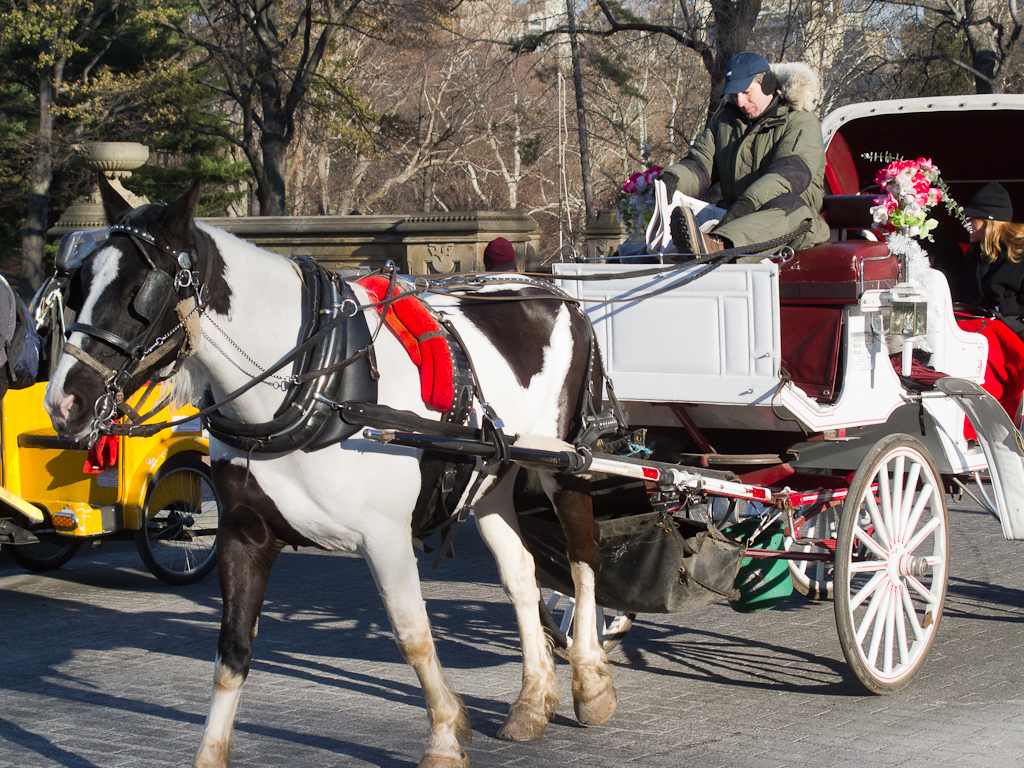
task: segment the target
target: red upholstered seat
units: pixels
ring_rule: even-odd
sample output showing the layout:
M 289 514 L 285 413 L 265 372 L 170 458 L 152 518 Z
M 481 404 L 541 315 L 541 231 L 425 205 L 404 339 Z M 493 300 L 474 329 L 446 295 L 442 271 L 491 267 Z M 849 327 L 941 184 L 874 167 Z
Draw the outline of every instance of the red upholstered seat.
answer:
M 892 288 L 898 279 L 898 259 L 891 255 L 884 243 L 854 240 L 828 243 L 798 252 L 794 258 L 780 268 L 780 297 L 783 303 L 792 302 L 823 304 L 856 304 L 864 290 Z
M 780 269 L 780 293 L 781 349 L 783 364 L 795 384 L 811 397 L 832 402 L 837 395 L 836 386 L 842 347 L 843 304 L 856 304 L 864 290 L 892 288 L 898 280 L 898 262 L 884 243 L 859 240 L 849 240 L 829 243 L 799 252 Z
M 826 151 L 826 161 L 825 180 L 830 193 L 836 195 L 851 195 L 860 193 L 858 175 L 848 142 L 838 133 L 833 136 Z

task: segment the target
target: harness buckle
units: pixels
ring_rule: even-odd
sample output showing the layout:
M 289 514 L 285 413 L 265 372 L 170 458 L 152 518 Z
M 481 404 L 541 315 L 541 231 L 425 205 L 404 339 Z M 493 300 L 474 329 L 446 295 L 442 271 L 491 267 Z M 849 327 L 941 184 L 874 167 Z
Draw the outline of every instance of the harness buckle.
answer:
M 181 289 L 190 287 L 196 283 L 194 275 L 188 268 L 182 268 L 177 273 L 174 280 L 175 289 Z
M 480 404 L 485 416 L 495 429 L 500 430 L 504 428 L 503 422 L 489 402 L 482 400 Z
M 116 399 L 110 392 L 106 392 L 98 398 L 94 406 L 94 416 L 96 422 L 104 423 L 112 420 L 116 411 Z
M 333 306 L 334 309 L 341 312 L 344 317 L 354 317 L 359 310 L 359 306 L 355 300 L 350 298 L 345 298 L 340 304 L 336 303 Z

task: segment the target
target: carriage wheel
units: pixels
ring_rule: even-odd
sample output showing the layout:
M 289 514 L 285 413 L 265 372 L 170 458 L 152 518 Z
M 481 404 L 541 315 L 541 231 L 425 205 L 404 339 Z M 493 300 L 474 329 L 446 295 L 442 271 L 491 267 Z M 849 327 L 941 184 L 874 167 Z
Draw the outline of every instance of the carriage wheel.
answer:
M 553 651 L 562 658 L 568 660 L 572 644 L 572 634 L 575 609 L 575 598 L 553 590 L 547 600 L 541 599 L 540 606 L 542 625 L 553 642 Z M 607 615 L 603 606 L 597 605 L 597 617 L 598 639 L 603 650 L 607 653 L 618 646 L 633 624 L 636 614 L 617 612 Z
M 177 586 L 195 583 L 210 573 L 216 564 L 216 540 L 219 512 L 219 502 L 212 482 L 211 469 L 198 458 L 190 456 L 172 460 L 162 467 L 148 492 L 145 507 L 145 525 L 135 533 L 136 546 L 144 563 L 153 574 L 166 583 Z
M 4 544 L 3 548 L 13 562 L 19 566 L 33 572 L 43 572 L 58 569 L 72 559 L 79 550 L 83 542 L 58 538 L 57 536 L 47 537 L 43 535 L 37 543 L 18 545 Z
M 789 560 L 788 563 L 794 587 L 799 593 L 811 600 L 827 600 L 833 597 L 835 562 L 823 561 Z M 824 539 L 835 539 L 838 531 L 841 503 L 837 501 L 805 506 L 793 514 L 797 538 Z M 824 548 L 808 544 L 796 544 L 793 536 L 786 536 L 783 545 L 784 550 L 801 553 L 823 553 Z
M 839 523 L 835 575 L 835 612 L 840 642 L 848 662 L 865 687 L 876 693 L 890 693 L 903 689 L 920 668 L 934 640 L 942 612 L 946 590 L 949 556 L 948 515 L 940 477 L 923 444 L 907 435 L 892 435 L 876 443 L 855 474 Z

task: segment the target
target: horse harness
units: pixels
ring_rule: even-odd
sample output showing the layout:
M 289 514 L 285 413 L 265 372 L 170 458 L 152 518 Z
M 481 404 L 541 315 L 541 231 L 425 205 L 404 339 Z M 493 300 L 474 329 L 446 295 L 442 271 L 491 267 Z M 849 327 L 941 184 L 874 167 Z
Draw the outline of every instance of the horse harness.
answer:
M 104 430 L 102 426 L 121 415 L 140 421 L 166 406 L 166 399 L 142 417 L 125 402 L 123 389 L 140 370 L 164 357 L 173 345 L 183 345 L 187 339 L 186 324 L 197 312 L 201 313 L 212 267 L 208 260 L 201 278 L 192 252 L 172 249 L 158 242 L 150 233 L 131 226 L 123 221 L 110 227 L 110 236 L 123 235 L 128 237 L 151 269 L 132 303 L 133 310 L 144 320 L 143 329 L 129 341 L 111 331 L 81 322 L 70 322 L 66 328 L 66 336 L 78 332 L 101 341 L 121 353 L 126 359 L 116 371 L 105 365 L 80 347 L 66 340 L 63 350 L 98 374 L 104 382 L 105 392 L 97 401 L 94 408 L 93 439 Z M 154 247 L 172 258 L 177 268 L 174 277 L 156 266 L 143 244 Z M 179 316 L 179 323 L 167 333 L 158 337 L 157 322 L 173 305 Z M 178 369 L 177 361 L 172 371 L 160 380 L 168 378 Z M 148 392 L 160 381 L 151 382 Z
M 200 413 L 211 435 L 229 446 L 252 453 L 282 453 L 317 450 L 347 439 L 366 426 L 414 426 L 423 431 L 482 437 L 495 446 L 494 458 L 486 461 L 427 449 L 421 457 L 422 486 L 413 517 L 413 532 L 418 545 L 428 550 L 419 539 L 438 531 L 444 535 L 434 566 L 451 551 L 452 536 L 473 510 L 470 504 L 484 479 L 509 462 L 509 443 L 501 421 L 480 390 L 479 379 L 456 328 L 441 314 L 423 302 L 439 328 L 430 335 L 443 335 L 451 352 L 453 393 L 452 405 L 437 422 L 377 404 L 377 374 L 373 352 L 376 333 L 371 334 L 351 287 L 343 278 L 305 257 L 295 257 L 303 283 L 304 301 L 309 308 L 303 330 L 304 341 L 269 369 L 215 404 L 207 391 Z M 123 389 L 139 371 L 167 354 L 169 345 L 187 346 L 186 324 L 197 314 L 204 315 L 213 259 L 206 259 L 202 276 L 198 274 L 196 254 L 163 246 L 149 233 L 123 222 L 111 226 L 110 234 L 128 236 L 151 269 L 131 307 L 146 323 L 131 341 L 92 325 L 75 322 L 67 324 L 66 335 L 78 331 L 109 345 L 126 357 L 118 371 L 110 368 L 68 341 L 63 349 L 101 376 L 107 389 L 96 403 L 92 434 L 152 434 L 170 424 L 140 424 L 166 405 L 166 400 L 141 416 L 125 402 Z M 218 409 L 295 360 L 301 373 L 284 378 L 293 384 L 271 421 L 259 424 L 242 423 L 217 413 Z M 606 381 L 592 327 L 584 410 L 594 414 L 592 385 L 595 361 Z M 577 439 L 589 443 L 610 425 L 583 414 Z M 178 269 L 174 277 L 156 266 L 144 246 L 152 246 L 172 257 Z M 166 334 L 157 337 L 157 321 L 174 306 L 180 321 Z M 482 404 L 483 431 L 466 426 L 475 399 Z M 442 280 L 447 289 L 473 291 L 482 281 Z M 168 379 L 191 350 L 187 349 L 163 380 Z M 396 283 L 393 264 L 383 270 Z M 419 292 L 419 286 L 400 293 L 400 297 Z M 127 417 L 128 424 L 113 423 L 120 416 Z M 381 302 L 386 313 L 392 298 Z M 613 410 L 619 411 L 611 391 Z

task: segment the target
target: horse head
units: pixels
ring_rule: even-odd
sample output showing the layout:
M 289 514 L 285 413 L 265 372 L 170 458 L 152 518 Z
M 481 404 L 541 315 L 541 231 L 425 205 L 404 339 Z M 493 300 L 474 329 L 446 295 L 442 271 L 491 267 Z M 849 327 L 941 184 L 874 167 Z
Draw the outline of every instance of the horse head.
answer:
M 134 209 L 100 176 L 101 197 L 110 227 L 107 239 L 87 256 L 70 277 L 66 306 L 77 316 L 67 327 L 68 337 L 61 357 L 47 387 L 44 405 L 55 427 L 60 433 L 83 437 L 95 426 L 118 418 L 120 404 L 150 380 L 166 378 L 185 347 L 186 335 L 183 318 L 195 305 L 200 292 L 202 270 L 197 261 L 197 232 L 193 218 L 199 193 L 199 181 L 181 198 L 172 204 L 148 204 Z

